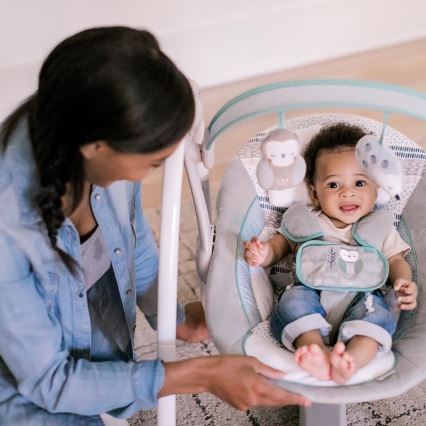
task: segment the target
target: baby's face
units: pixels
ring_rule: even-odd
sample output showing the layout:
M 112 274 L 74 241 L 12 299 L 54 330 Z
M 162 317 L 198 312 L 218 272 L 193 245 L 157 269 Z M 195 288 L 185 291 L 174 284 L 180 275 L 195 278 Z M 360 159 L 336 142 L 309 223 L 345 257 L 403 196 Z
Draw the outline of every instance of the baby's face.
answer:
M 311 190 L 311 195 L 319 204 L 324 213 L 330 218 L 336 227 L 342 228 L 348 224 L 354 223 L 367 214 L 372 211 L 377 195 L 377 189 L 375 183 L 365 174 L 356 161 L 354 150 L 337 152 L 321 152 L 316 160 L 316 167 L 314 179 L 314 184 Z

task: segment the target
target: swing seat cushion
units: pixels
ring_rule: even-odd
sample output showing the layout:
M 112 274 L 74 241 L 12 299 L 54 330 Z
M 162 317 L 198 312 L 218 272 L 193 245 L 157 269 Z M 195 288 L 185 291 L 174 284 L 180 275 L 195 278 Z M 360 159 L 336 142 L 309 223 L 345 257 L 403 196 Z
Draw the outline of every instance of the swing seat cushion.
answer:
M 391 200 L 383 207 L 394 214 L 394 222 L 402 236 L 412 248 L 406 258 L 412 266 L 414 279 L 419 285 L 419 305 L 416 311 L 402 312 L 394 338 L 392 352 L 382 354 L 354 375 L 348 383 L 354 386 L 339 386 L 334 382 L 325 382 L 314 379 L 295 364 L 292 353 L 287 351 L 270 333 L 268 320 L 276 295 L 274 289 L 280 292 L 282 288 L 294 282 L 293 268 L 283 260 L 269 269 L 249 267 L 243 257 L 243 242 L 256 235 L 265 240 L 279 227 L 284 209 L 271 205 L 264 190 L 258 184 L 256 178 L 256 165 L 260 158 L 259 145 L 266 132 L 261 132 L 243 147 L 230 166 L 223 180 L 217 203 L 216 241 L 205 290 L 207 323 L 215 343 L 221 353 L 241 353 L 255 356 L 265 363 L 287 372 L 285 379 L 278 383 L 282 387 L 306 395 L 316 402 L 333 403 L 342 403 L 386 397 L 398 394 L 426 377 L 426 312 L 420 300 L 425 296 L 422 285 L 425 275 L 425 263 L 417 260 L 426 255 L 426 216 L 421 213 L 425 208 L 424 194 L 426 190 L 424 171 L 426 167 L 426 153 L 402 134 L 389 127 L 386 133 L 385 141 L 400 158 L 402 169 L 403 191 L 399 200 Z M 380 134 L 382 123 L 364 117 L 342 114 L 322 114 L 301 117 L 287 121 L 286 126 L 297 133 L 306 142 L 323 126 L 342 121 L 358 125 L 366 131 Z M 392 386 L 392 390 L 383 388 L 383 383 Z M 325 395 L 320 390 L 326 387 L 329 391 Z

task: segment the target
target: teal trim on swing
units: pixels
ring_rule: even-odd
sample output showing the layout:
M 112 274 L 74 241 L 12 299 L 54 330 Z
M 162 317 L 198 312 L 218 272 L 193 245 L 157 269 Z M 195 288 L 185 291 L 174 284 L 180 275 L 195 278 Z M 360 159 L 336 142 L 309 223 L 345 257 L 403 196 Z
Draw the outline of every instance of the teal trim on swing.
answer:
M 285 111 L 279 111 L 278 114 L 278 128 L 284 128 L 285 120 Z
M 251 304 L 252 308 L 255 306 L 257 307 L 250 312 L 245 299 L 242 294 L 240 284 L 240 273 L 242 268 L 248 268 L 248 274 L 250 274 L 249 269 L 249 265 L 244 261 L 240 255 L 243 251 L 243 246 L 244 238 L 241 237 L 245 228 L 246 224 L 249 219 L 251 212 L 255 205 L 257 201 L 257 196 L 255 196 L 251 202 L 246 212 L 241 225 L 240 228 L 237 239 L 235 257 L 235 284 L 240 301 L 247 321 L 249 325 L 249 330 L 255 325 L 261 321 L 261 316 L 256 304 Z M 252 289 L 250 295 L 253 300 L 255 299 Z
M 308 102 L 296 103 L 290 105 L 267 108 L 248 113 L 233 120 L 228 123 L 213 134 L 211 130 L 214 125 L 223 113 L 239 102 L 258 94 L 275 90 L 295 87 L 324 86 L 338 86 L 357 87 L 369 89 L 383 90 L 394 93 L 410 96 L 426 102 L 426 94 L 402 86 L 370 81 L 351 80 L 341 79 L 326 79 L 322 80 L 298 80 L 275 83 L 264 85 L 250 90 L 232 99 L 221 108 L 215 115 L 211 121 L 209 127 L 210 135 L 205 149 L 210 150 L 215 139 L 222 133 L 234 125 L 256 116 L 265 115 L 272 113 L 277 113 L 281 116 L 287 111 L 292 111 L 300 109 L 339 108 L 347 108 L 375 110 L 384 112 L 386 114 L 396 113 L 411 116 L 422 120 L 426 120 L 426 107 L 424 112 L 394 107 L 384 106 L 378 103 L 354 103 L 350 101 L 334 102 L 318 102 L 312 103 Z

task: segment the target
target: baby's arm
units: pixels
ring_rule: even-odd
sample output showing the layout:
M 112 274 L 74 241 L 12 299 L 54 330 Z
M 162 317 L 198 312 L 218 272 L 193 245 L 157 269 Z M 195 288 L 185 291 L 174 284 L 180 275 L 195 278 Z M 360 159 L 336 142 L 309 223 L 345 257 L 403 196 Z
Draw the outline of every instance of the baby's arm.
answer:
M 244 243 L 244 258 L 250 265 L 268 267 L 275 263 L 290 252 L 291 248 L 288 242 L 283 235 L 277 233 L 269 240 L 264 242 L 255 237 Z
M 401 310 L 413 310 L 417 305 L 417 285 L 412 280 L 412 274 L 411 267 L 407 261 L 404 258 L 400 252 L 388 259 L 389 263 L 389 278 L 393 286 Z

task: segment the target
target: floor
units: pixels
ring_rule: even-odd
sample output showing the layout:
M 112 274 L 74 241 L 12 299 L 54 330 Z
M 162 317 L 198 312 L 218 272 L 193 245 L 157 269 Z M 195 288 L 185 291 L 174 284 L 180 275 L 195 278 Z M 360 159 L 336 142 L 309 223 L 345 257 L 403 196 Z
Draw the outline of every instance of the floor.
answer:
M 317 78 L 340 78 L 369 80 L 401 85 L 421 91 L 426 92 L 426 55 L 419 52 L 426 52 L 426 38 L 415 41 L 314 64 L 298 68 L 278 72 L 216 87 L 208 88 L 201 91 L 201 98 L 204 110 L 204 116 L 206 125 L 221 106 L 236 95 L 260 85 L 287 80 Z M 274 119 L 270 117 L 264 117 L 248 124 L 241 125 L 230 131 L 220 138 L 216 148 L 216 164 L 210 175 L 212 188 L 216 188 L 219 184 L 221 176 L 229 161 L 237 151 L 239 147 L 258 131 L 265 128 L 274 123 Z M 404 133 L 426 149 L 426 122 L 397 116 L 390 124 Z M 154 171 L 144 180 L 144 188 L 143 195 L 145 207 L 155 207 L 161 204 L 161 179 L 162 173 L 161 168 Z M 182 194 L 183 201 L 190 197 L 189 187 L 185 181 Z

